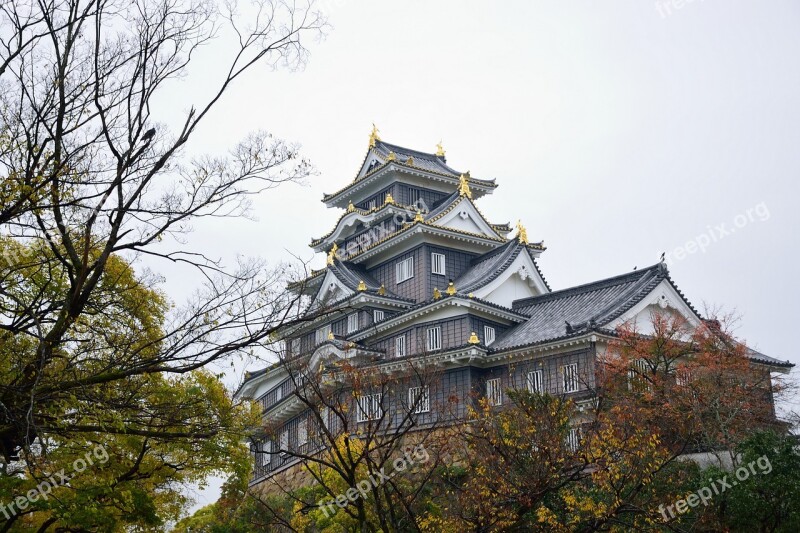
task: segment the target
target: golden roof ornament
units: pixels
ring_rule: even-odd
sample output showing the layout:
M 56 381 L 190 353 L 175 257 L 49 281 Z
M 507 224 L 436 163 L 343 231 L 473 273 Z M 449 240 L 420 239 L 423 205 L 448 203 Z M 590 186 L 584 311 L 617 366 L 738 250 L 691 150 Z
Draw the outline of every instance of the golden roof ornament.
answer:
M 335 260 L 338 249 L 338 246 L 335 242 L 329 251 L 327 258 L 327 264 L 329 265 L 333 265 Z
M 516 226 L 518 230 L 517 238 L 521 244 L 528 244 L 528 240 L 526 228 L 521 224 L 521 220 L 519 220 Z
M 335 338 L 334 333 L 331 331 L 329 331 L 327 336 L 328 340 L 334 340 Z
M 379 294 L 377 295 L 385 296 L 387 291 L 386 290 L 384 285 L 382 283 L 381 285 L 377 292 Z
M 396 159 L 396 155 L 393 151 L 389 151 L 389 152 L 386 158 L 388 162 L 389 161 L 395 161 Z
M 480 340 L 475 331 L 472 331 L 468 340 L 469 345 L 470 344 L 479 344 Z
M 379 131 L 373 122 L 372 126 L 372 130 L 369 139 L 369 147 L 373 149 L 376 145 L 377 141 L 380 141 Z
M 436 300 L 437 300 L 441 298 L 441 293 L 439 289 L 435 287 L 433 290 L 433 299 Z
M 358 283 L 357 289 L 358 291 L 363 292 L 367 290 L 367 287 L 364 281 L 365 280 L 360 280 L 359 285 Z
M 387 193 L 385 200 L 385 205 L 388 204 L 395 204 L 395 202 L 391 193 Z
M 418 207 L 416 210 L 416 214 L 414 218 L 414 222 L 424 222 L 424 218 L 422 213 L 420 209 Z
M 459 178 L 459 192 L 460 196 L 465 196 L 470 199 L 472 199 L 472 195 L 471 190 L 468 183 L 468 173 L 466 174 L 462 174 Z
M 413 166 L 414 162 L 414 160 L 412 156 L 409 156 L 407 160 L 406 159 L 406 164 L 410 166 Z
M 347 212 L 350 213 L 356 210 L 352 201 L 350 201 L 347 208 Z
M 452 280 L 450 280 L 445 292 L 449 295 L 451 296 L 456 294 L 456 289 Z
M 444 150 L 442 145 L 442 141 L 440 139 L 440 142 L 436 144 L 437 150 L 435 154 L 438 157 L 444 157 L 445 155 L 445 150 Z

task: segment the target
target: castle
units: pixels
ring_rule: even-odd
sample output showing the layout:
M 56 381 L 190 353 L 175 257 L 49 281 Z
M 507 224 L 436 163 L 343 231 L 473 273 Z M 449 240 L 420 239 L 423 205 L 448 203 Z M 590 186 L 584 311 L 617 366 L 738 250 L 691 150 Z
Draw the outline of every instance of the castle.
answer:
M 382 372 L 396 371 L 406 360 L 421 359 L 438 369 L 434 383 L 397 382 L 392 393 L 362 394 L 354 399 L 354 425 L 370 422 L 389 410 L 412 410 L 420 426 L 437 417 L 436 411 L 452 397 L 484 396 L 492 406 L 504 404 L 507 389 L 523 387 L 535 391 L 574 396 L 579 403 L 590 398 L 596 358 L 614 339 L 615 327 L 633 323 L 646 334 L 652 311 L 679 314 L 694 326 L 704 319 L 675 285 L 663 263 L 571 288 L 552 290 L 536 262 L 546 250 L 543 242 L 531 242 L 523 225 L 488 221 L 478 208 L 479 199 L 497 189 L 495 181 L 473 177 L 449 166 L 440 144 L 436 153 L 422 152 L 383 142 L 374 128 L 367 152 L 355 179 L 338 191 L 323 196 L 325 206 L 344 210 L 332 231 L 310 242 L 315 251 L 327 254 L 327 266 L 289 287 L 307 296 L 310 319 L 285 330 L 284 359 L 306 358 L 313 365 L 342 359 L 368 365 Z M 312 451 L 312 429 L 305 406 L 292 395 L 296 384 L 284 365 L 278 364 L 247 375 L 237 395 L 257 400 L 269 425 L 279 429 L 253 444 L 256 465 L 252 483 L 256 484 L 297 462 L 286 450 Z M 752 362 L 766 371 L 785 371 L 793 365 L 750 350 Z

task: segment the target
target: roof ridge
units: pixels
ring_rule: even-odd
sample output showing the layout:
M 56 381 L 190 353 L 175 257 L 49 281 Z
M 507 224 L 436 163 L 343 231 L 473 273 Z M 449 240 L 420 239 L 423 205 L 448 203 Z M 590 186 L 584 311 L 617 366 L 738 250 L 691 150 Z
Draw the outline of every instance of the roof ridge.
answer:
M 657 271 L 667 277 L 668 273 L 667 267 L 662 263 L 658 263 L 649 267 L 623 274 L 591 282 L 562 289 L 545 294 L 514 301 L 511 305 L 515 308 L 550 300 L 564 297 L 570 295 L 580 294 L 620 284 L 629 280 L 638 280 L 644 277 L 648 273 Z

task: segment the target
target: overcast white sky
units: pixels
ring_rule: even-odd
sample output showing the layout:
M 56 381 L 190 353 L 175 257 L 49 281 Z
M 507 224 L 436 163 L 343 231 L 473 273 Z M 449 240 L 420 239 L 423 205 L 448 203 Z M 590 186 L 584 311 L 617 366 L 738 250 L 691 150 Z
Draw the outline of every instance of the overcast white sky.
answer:
M 441 138 L 450 165 L 480 178 L 496 178 L 500 188 L 478 204 L 492 222 L 523 221 L 532 240 L 544 239 L 548 248 L 539 263 L 552 288 L 559 289 L 652 265 L 663 251 L 672 254 L 671 276 L 698 309 L 706 303 L 743 314 L 738 334 L 763 353 L 800 364 L 794 341 L 800 283 L 797 272 L 800 185 L 800 3 L 789 1 L 688 0 L 678 9 L 668 1 L 632 0 L 611 2 L 341 1 L 326 2 L 332 28 L 326 40 L 312 46 L 310 61 L 303 72 L 253 71 L 229 92 L 192 144 L 192 150 L 222 152 L 252 130 L 263 129 L 300 144 L 321 173 L 304 186 L 286 186 L 260 197 L 253 207 L 257 219 L 198 224 L 191 242 L 218 257 L 259 256 L 277 262 L 298 254 L 311 259 L 308 241 L 327 232 L 341 212 L 326 209 L 319 199 L 352 180 L 365 153 L 371 124 L 377 123 L 384 141 L 431 152 Z M 202 70 L 182 82 L 165 112 L 165 122 L 201 99 L 203 88 L 227 55 L 224 46 L 201 54 Z M 676 249 L 692 241 L 701 245 L 710 230 L 717 240 L 677 260 Z M 211 488 L 200 499 L 211 502 L 217 495 Z M 168 277 L 167 289 L 181 285 L 164 270 Z

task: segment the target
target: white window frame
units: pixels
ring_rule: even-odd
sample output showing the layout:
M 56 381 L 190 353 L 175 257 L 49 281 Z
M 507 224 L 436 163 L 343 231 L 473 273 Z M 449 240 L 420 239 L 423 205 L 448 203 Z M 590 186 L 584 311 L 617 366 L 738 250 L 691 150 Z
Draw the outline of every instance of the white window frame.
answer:
M 402 357 L 407 355 L 406 347 L 406 335 L 401 335 L 395 338 L 395 357 Z
M 578 363 L 573 363 L 562 366 L 562 377 L 563 393 L 571 393 L 579 391 L 579 386 Z
M 441 331 L 441 326 L 435 326 L 427 328 L 426 339 L 426 346 L 428 351 L 433 351 L 440 350 L 442 346 Z
M 628 389 L 632 390 L 635 383 L 640 383 L 648 389 L 650 388 L 650 383 L 645 376 L 649 373 L 650 369 L 648 362 L 644 359 L 638 359 L 632 362 L 631 368 L 628 372 Z
M 495 341 L 496 337 L 496 333 L 495 328 L 491 326 L 485 325 L 484 328 L 484 344 L 488 347 Z
M 424 413 L 430 411 L 430 394 L 428 386 L 420 386 L 418 387 L 409 387 L 408 394 L 409 408 L 413 407 L 412 412 L 415 413 Z
M 349 334 L 357 331 L 358 327 L 358 312 L 352 313 L 347 316 L 347 333 Z
M 376 393 L 374 394 L 360 395 L 356 397 L 357 422 L 361 423 L 379 419 L 383 416 L 382 399 L 382 393 Z
M 323 326 L 316 331 L 316 338 L 317 344 L 321 344 L 328 340 L 329 333 L 333 330 L 330 324 L 327 325 Z
M 571 427 L 568 432 L 566 438 L 565 444 L 568 450 L 572 452 L 576 452 L 580 445 L 581 432 L 579 427 Z
M 502 394 L 502 385 L 501 378 L 494 378 L 486 381 L 486 396 L 489 406 L 501 406 L 503 401 Z
M 543 370 L 535 370 L 527 372 L 527 378 L 526 382 L 527 388 L 530 393 L 536 393 L 540 394 L 544 392 L 543 387 Z
M 433 252 L 431 255 L 431 270 L 432 274 L 441 275 L 446 275 L 446 258 L 445 254 Z
M 385 319 L 385 314 L 384 310 L 374 310 L 373 313 L 373 321 L 376 323 L 381 321 Z
M 301 343 L 301 339 L 299 338 L 295 338 L 290 341 L 290 351 L 292 356 L 298 355 L 300 353 Z
M 398 262 L 395 266 L 396 268 L 396 283 L 398 284 L 413 278 L 414 276 L 414 257 L 412 256 Z
M 307 444 L 308 440 L 308 423 L 307 419 L 302 419 L 298 422 L 297 437 L 297 442 L 298 446 Z

